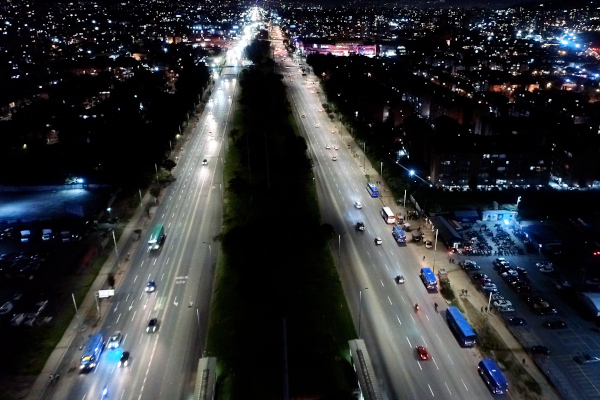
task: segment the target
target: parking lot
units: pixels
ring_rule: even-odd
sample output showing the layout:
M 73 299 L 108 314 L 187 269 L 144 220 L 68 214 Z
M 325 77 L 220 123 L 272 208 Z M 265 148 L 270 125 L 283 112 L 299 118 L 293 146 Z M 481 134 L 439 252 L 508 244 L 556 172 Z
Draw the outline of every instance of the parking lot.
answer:
M 575 284 L 567 279 L 569 265 L 552 264 L 541 254 L 527 252 L 524 243 L 513 229 L 500 225 L 502 232 L 498 232 L 498 224 L 478 222 L 462 235 L 472 240 L 472 250 L 454 256 L 463 267 L 465 273 L 471 277 L 472 287 L 488 299 L 491 294 L 496 299 L 490 302 L 490 312 L 499 314 L 513 334 L 530 354 L 535 362 L 566 399 L 600 399 L 600 362 L 595 362 L 594 354 L 600 354 L 600 331 L 589 314 L 581 307 L 575 296 Z M 548 355 L 543 354 L 538 346 L 547 347 Z M 594 358 L 589 362 L 582 361 L 586 355 Z M 515 326 L 511 325 L 511 318 L 515 318 Z M 518 319 L 522 319 L 523 325 L 517 325 Z M 502 239 L 492 240 L 499 235 Z M 492 304 L 498 300 L 497 307 Z

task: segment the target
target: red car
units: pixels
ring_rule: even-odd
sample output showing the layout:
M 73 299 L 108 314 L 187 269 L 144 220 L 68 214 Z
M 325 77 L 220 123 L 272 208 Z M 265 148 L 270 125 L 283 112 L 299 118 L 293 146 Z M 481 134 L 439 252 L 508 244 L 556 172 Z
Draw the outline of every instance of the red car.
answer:
M 417 346 L 416 349 L 418 354 L 422 361 L 423 360 L 427 360 L 429 359 L 429 355 L 427 349 L 423 346 Z

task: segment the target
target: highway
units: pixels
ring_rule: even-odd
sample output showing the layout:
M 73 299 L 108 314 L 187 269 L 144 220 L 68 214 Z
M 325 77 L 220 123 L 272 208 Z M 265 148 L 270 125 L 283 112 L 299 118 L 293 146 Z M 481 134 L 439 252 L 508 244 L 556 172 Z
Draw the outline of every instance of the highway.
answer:
M 314 162 L 319 201 L 323 222 L 331 224 L 339 236 L 333 239 L 333 248 L 346 296 L 358 331 L 360 313 L 360 336 L 366 342 L 382 392 L 387 399 L 421 399 L 434 398 L 483 399 L 493 397 L 477 373 L 477 363 L 481 360 L 475 350 L 461 348 L 445 322 L 445 303 L 440 294 L 429 294 L 418 276 L 422 267 L 431 266 L 431 260 L 423 261 L 421 248 L 412 243 L 399 247 L 391 236 L 391 226 L 386 224 L 379 213 L 383 205 L 382 200 L 370 197 L 366 190 L 367 179 L 363 170 L 363 159 L 353 155 L 349 146 L 354 146 L 349 136 L 339 136 L 339 123 L 334 125 L 322 108 L 324 97 L 319 91 L 314 75 L 303 76 L 296 62 L 284 52 L 275 51 L 277 65 L 284 76 L 293 110 L 307 140 L 310 156 Z M 415 347 L 425 344 L 431 356 L 430 360 L 422 361 L 418 358 Z M 401 274 L 407 279 L 405 284 L 397 285 L 393 277 Z M 354 227 L 359 220 L 365 223 L 366 230 L 360 233 Z M 381 237 L 384 241 L 379 247 L 374 244 L 374 237 Z M 353 206 L 359 200 L 364 206 L 360 210 Z M 440 305 L 439 314 L 433 309 L 436 302 Z M 420 311 L 415 312 L 414 303 L 421 305 Z M 281 43 L 274 40 L 274 45 L 281 47 Z M 394 212 L 398 211 L 398 207 L 391 206 Z M 368 175 L 377 172 L 368 169 Z
M 87 373 L 77 374 L 82 351 L 68 352 L 57 370 L 70 370 L 52 390 L 47 390 L 43 398 L 64 399 L 100 399 L 104 388 L 108 391 L 106 399 L 188 399 L 193 393 L 197 364 L 204 350 L 212 290 L 213 275 L 219 244 L 212 239 L 221 230 L 223 192 L 222 173 L 225 135 L 238 84 L 240 48 L 228 50 L 226 65 L 215 83 L 211 98 L 178 158 L 178 164 L 174 172 L 176 181 L 166 188 L 153 220 L 147 223 L 136 252 L 132 253 L 128 268 L 122 272 L 115 290 L 115 296 L 104 302 L 101 309 L 103 314 L 97 330 L 107 338 L 115 332 L 122 332 L 124 338 L 118 350 L 105 349 L 96 368 Z M 158 223 L 164 223 L 166 238 L 161 250 L 150 252 L 146 244 L 151 230 Z M 130 351 L 130 364 L 125 367 L 117 366 L 123 351 Z M 146 333 L 150 318 L 158 318 L 158 330 L 153 333 Z M 145 293 L 149 280 L 156 281 L 156 292 Z

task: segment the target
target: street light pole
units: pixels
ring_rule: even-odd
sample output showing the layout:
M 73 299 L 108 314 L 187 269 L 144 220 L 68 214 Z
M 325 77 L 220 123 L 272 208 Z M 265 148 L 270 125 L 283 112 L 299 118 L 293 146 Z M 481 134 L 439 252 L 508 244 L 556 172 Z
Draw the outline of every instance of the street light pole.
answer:
M 359 291 L 359 317 L 358 332 L 358 336 L 359 340 L 361 336 L 361 323 L 362 305 L 362 292 L 363 290 L 367 290 L 369 288 L 364 288 Z
M 404 195 L 404 204 L 403 206 L 406 212 L 406 196 L 407 192 L 405 188 Z
M 363 170 L 365 171 L 365 175 L 366 173 L 366 142 L 363 142 Z
M 434 248 L 433 263 L 433 268 L 432 266 L 433 271 L 431 272 L 435 273 L 435 267 L 436 253 L 437 245 L 438 229 L 436 229 L 434 244 Z
M 159 185 L 159 181 L 158 174 L 157 164 L 155 162 L 155 169 L 156 173 L 157 185 Z

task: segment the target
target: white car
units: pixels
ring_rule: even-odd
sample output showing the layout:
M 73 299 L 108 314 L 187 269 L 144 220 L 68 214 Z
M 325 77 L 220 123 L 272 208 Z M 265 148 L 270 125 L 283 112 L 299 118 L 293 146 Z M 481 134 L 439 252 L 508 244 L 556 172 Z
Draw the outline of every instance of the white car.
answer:
M 318 128 L 321 126 L 319 124 L 315 124 L 315 127 Z
M 109 337 L 107 345 L 108 349 L 117 349 L 120 345 L 122 340 L 122 336 L 120 332 L 116 332 L 115 334 Z
M 336 150 L 339 150 L 339 147 L 338 146 L 334 146 L 335 151 Z
M 363 207 L 361 202 L 357 201 L 356 203 L 355 201 L 355 208 L 359 209 L 363 209 L 361 208 Z
M 326 149 L 330 149 L 331 147 L 328 143 L 325 147 Z
M 545 273 L 549 273 L 554 271 L 554 268 L 550 266 L 543 266 L 539 268 L 539 271 Z
M 501 274 L 502 277 L 514 276 L 518 276 L 518 272 L 512 269 L 509 269 Z
M 375 239 L 374 237 L 374 241 L 375 245 L 381 245 L 382 243 L 382 239 L 380 237 L 376 237 Z
M 333 156 L 332 159 L 332 161 L 337 161 L 337 157 L 335 156 Z
M 506 307 L 511 307 L 513 303 L 507 300 L 501 299 L 502 300 L 497 300 L 493 302 L 493 306 L 497 308 Z
M 491 300 L 494 301 L 500 300 L 504 300 L 504 297 L 498 292 L 494 292 L 496 293 L 492 293 Z

